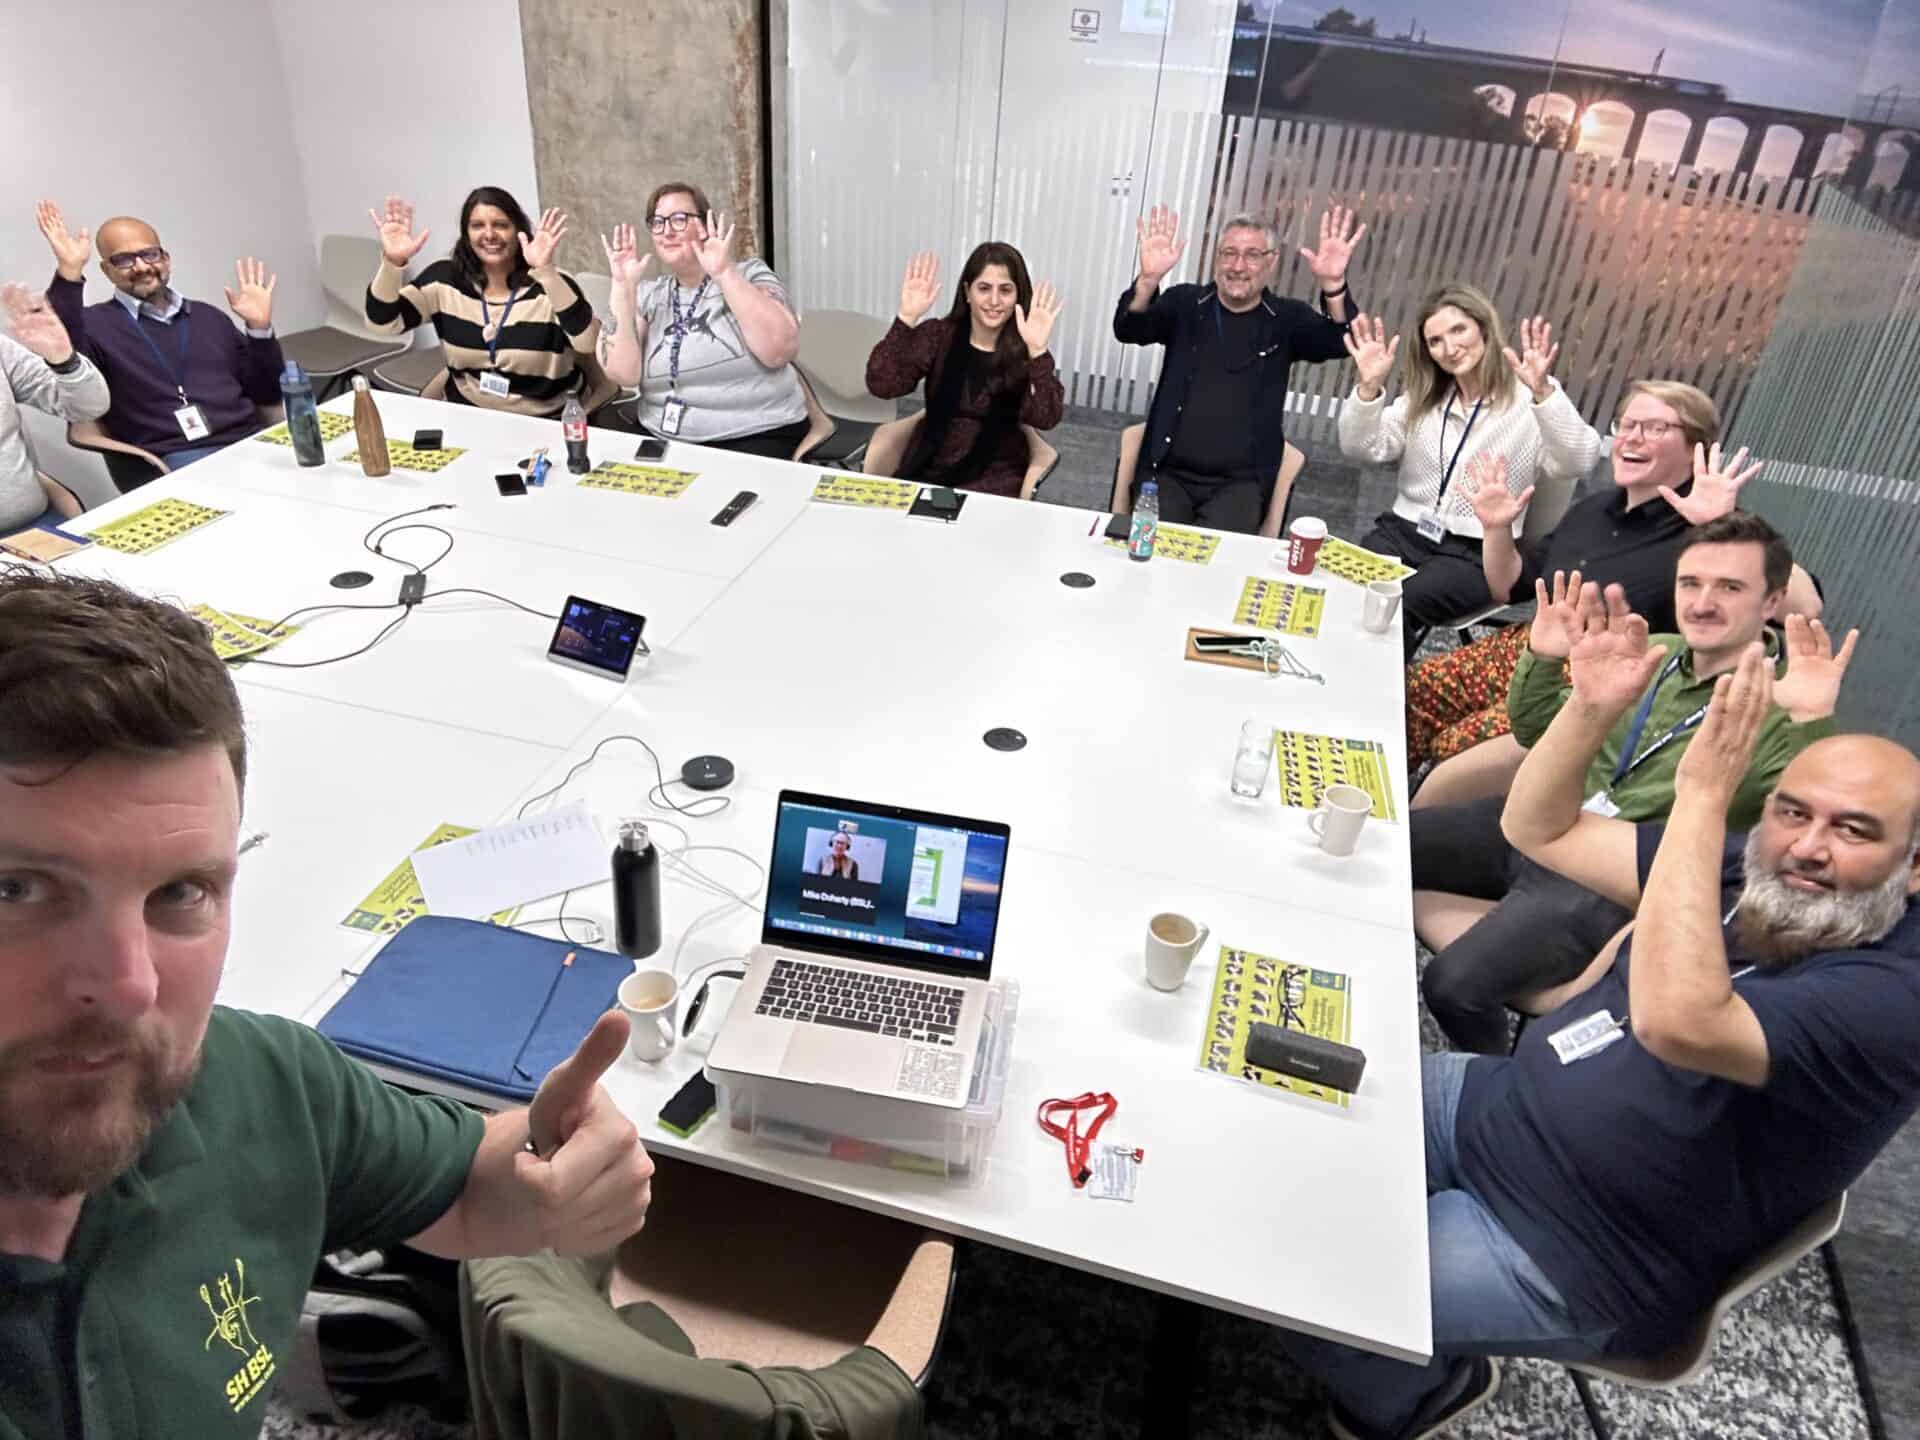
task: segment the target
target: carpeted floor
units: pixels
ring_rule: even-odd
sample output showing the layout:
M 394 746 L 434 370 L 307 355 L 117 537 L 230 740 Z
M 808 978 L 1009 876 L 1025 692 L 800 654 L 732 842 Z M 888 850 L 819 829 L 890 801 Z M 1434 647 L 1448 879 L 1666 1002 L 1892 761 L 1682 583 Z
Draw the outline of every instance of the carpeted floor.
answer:
M 1146 1377 L 1155 1345 L 1156 1298 L 1143 1291 L 986 1247 L 968 1246 L 964 1251 L 944 1349 L 928 1394 L 929 1427 L 938 1440 L 1050 1440 L 1089 1436 L 1145 1440 Z M 1701 1381 L 1679 1392 L 1661 1393 L 1594 1387 L 1618 1436 L 1658 1440 L 1874 1440 L 1826 1268 L 1816 1256 L 1752 1299 L 1724 1326 L 1712 1367 Z M 1920 1130 L 1909 1128 L 1868 1177 L 1840 1245 L 1848 1287 L 1880 1376 L 1894 1377 L 1897 1405 L 1887 1407 L 1889 1440 L 1920 1435 L 1920 1392 L 1909 1376 L 1915 1325 L 1908 1179 L 1920 1179 Z M 1325 1434 L 1317 1390 L 1284 1357 L 1269 1327 L 1210 1311 L 1201 1313 L 1190 1427 L 1195 1440 L 1315 1440 Z M 1500 1397 L 1449 1433 L 1465 1440 L 1534 1440 L 1587 1434 L 1586 1420 L 1564 1370 L 1524 1360 L 1511 1365 Z M 1357 537 L 1391 496 L 1391 480 L 1341 464 L 1322 443 L 1297 487 L 1294 513 L 1321 514 L 1335 532 Z M 1050 436 L 1063 458 L 1043 495 L 1049 502 L 1104 508 L 1110 491 L 1117 419 L 1078 415 Z M 278 1408 L 269 1412 L 264 1434 L 277 1440 L 454 1440 L 466 1431 L 432 1424 L 416 1413 L 391 1413 L 376 1424 L 342 1429 L 305 1425 Z M 1426 1024 L 1425 1042 L 1438 1049 L 1438 1035 Z

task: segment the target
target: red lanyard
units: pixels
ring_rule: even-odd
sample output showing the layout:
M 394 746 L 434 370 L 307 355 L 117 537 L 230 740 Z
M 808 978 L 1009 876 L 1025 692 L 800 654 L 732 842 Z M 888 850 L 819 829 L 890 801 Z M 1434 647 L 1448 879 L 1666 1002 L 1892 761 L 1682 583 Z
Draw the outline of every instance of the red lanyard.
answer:
M 1117 1101 L 1112 1094 L 1104 1092 L 1087 1092 L 1073 1098 L 1044 1100 L 1038 1108 L 1037 1119 L 1042 1130 L 1064 1143 L 1068 1174 L 1075 1188 L 1084 1187 L 1091 1175 L 1088 1160 L 1093 1142 L 1106 1122 L 1117 1110 Z M 1099 1112 L 1082 1134 L 1078 1118 L 1081 1111 L 1097 1108 Z M 1049 1116 L 1066 1111 L 1066 1121 L 1063 1125 Z

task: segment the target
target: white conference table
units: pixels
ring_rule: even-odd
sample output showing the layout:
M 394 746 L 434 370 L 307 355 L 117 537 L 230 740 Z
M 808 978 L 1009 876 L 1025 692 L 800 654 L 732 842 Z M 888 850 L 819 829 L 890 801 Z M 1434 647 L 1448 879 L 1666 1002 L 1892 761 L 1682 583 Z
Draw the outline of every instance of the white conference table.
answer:
M 549 612 L 570 592 L 641 610 L 655 652 L 623 687 L 545 661 L 549 623 L 477 595 L 431 600 L 368 655 L 310 669 L 236 668 L 255 743 L 246 826 L 274 837 L 245 858 L 223 1002 L 316 1021 L 369 951 L 365 936 L 337 922 L 438 823 L 505 820 L 613 734 L 642 736 L 673 770 L 691 753 L 722 752 L 739 766 L 730 809 L 709 819 L 662 816 L 645 803 L 653 768 L 636 746 L 612 745 L 559 798 L 586 800 L 604 825 L 625 814 L 679 824 L 699 846 L 733 846 L 764 865 L 778 790 L 805 789 L 1010 822 L 1013 834 L 995 970 L 1022 986 L 1012 1074 L 985 1176 L 972 1185 L 751 1146 L 717 1119 L 682 1141 L 654 1125 L 656 1110 L 702 1062 L 733 988 L 722 981 L 697 1033 L 658 1067 L 624 1058 L 606 1082 L 651 1147 L 1253 1317 L 1414 1359 L 1430 1352 L 1423 1140 L 1407 852 L 1400 644 L 1358 629 L 1359 590 L 1330 576 L 1323 634 L 1286 642 L 1325 684 L 1183 661 L 1188 625 L 1227 627 L 1246 575 L 1281 576 L 1273 542 L 1225 535 L 1210 565 L 1135 564 L 1088 534 L 1092 513 L 973 495 L 956 525 L 808 502 L 819 471 L 676 444 L 664 462 L 701 473 L 677 501 L 576 490 L 563 468 L 526 498 L 500 500 L 491 474 L 558 433 L 553 424 L 381 395 L 391 436 L 431 423 L 469 451 L 437 474 L 372 481 L 341 463 L 298 471 L 285 448 L 248 441 L 83 517 L 83 530 L 170 495 L 234 512 L 146 556 L 91 549 L 60 562 L 140 589 L 273 619 L 303 603 L 389 603 L 405 568 L 366 554 L 359 539 L 377 518 L 451 498 L 459 508 L 421 516 L 457 537 L 428 588 L 481 587 Z M 1352 974 L 1355 1041 L 1369 1056 L 1365 1083 L 1346 1110 L 1209 1076 L 1196 1065 L 1215 956 L 1224 943 Z M 1382 742 L 1402 820 L 1369 823 L 1353 859 L 1334 861 L 1305 841 L 1304 811 L 1230 797 L 1225 783 L 1241 719 Z M 1121 1102 L 1109 1131 L 1147 1151 L 1134 1203 L 1096 1202 L 1066 1184 L 1062 1152 L 1031 1120 L 1040 1098 L 1110 1088 Z M 1170 907 L 1210 924 L 1213 934 L 1182 990 L 1169 996 L 1145 986 L 1140 949 L 1147 917 Z M 395 613 L 318 615 L 270 659 L 324 659 L 363 644 Z M 743 953 L 758 939 L 758 916 L 736 907 L 687 941 L 679 968 Z M 714 899 L 669 870 L 663 964 Z M 736 889 L 758 882 L 748 861 L 709 851 L 700 867 Z M 708 519 L 743 487 L 762 500 L 725 531 Z M 386 548 L 424 564 L 444 542 L 413 531 Z M 605 886 L 579 891 L 567 914 L 606 920 Z M 991 726 L 1018 727 L 1030 743 L 1008 755 L 981 742 Z M 628 457 L 633 438 L 595 430 L 595 457 Z M 369 588 L 335 592 L 327 577 L 349 567 L 375 573 Z M 1067 570 L 1093 575 L 1089 590 L 1062 585 Z

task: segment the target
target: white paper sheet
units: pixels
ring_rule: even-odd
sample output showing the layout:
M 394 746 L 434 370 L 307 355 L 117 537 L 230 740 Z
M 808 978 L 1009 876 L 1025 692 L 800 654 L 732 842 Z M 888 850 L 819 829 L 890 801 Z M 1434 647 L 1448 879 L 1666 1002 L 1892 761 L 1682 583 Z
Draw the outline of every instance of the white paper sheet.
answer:
M 432 914 L 481 920 L 498 911 L 610 878 L 610 850 L 581 801 L 524 819 L 491 828 L 414 853 L 411 861 Z

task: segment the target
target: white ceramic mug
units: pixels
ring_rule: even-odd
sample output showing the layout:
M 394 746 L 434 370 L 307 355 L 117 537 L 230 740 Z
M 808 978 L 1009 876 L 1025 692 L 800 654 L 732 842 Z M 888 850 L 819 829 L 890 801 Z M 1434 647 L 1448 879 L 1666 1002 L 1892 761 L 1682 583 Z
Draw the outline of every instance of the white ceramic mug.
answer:
M 1369 582 L 1363 598 L 1363 628 L 1372 633 L 1385 633 L 1392 625 L 1402 598 L 1402 582 L 1398 580 L 1376 580 Z
M 674 1020 L 679 987 L 675 976 L 666 970 L 645 969 L 636 971 L 621 982 L 618 992 L 618 1003 L 630 1021 L 629 1051 L 637 1059 L 650 1063 L 661 1061 L 673 1050 L 677 1039 Z
M 1372 808 L 1372 798 L 1364 789 L 1346 784 L 1335 784 L 1327 787 L 1317 808 L 1308 815 L 1307 822 L 1323 850 L 1332 855 L 1347 856 L 1353 852 L 1364 824 Z
M 1148 983 L 1160 991 L 1173 991 L 1180 987 L 1195 956 L 1210 934 L 1210 927 L 1175 912 L 1164 912 L 1154 916 L 1148 924 L 1145 946 L 1145 970 Z

